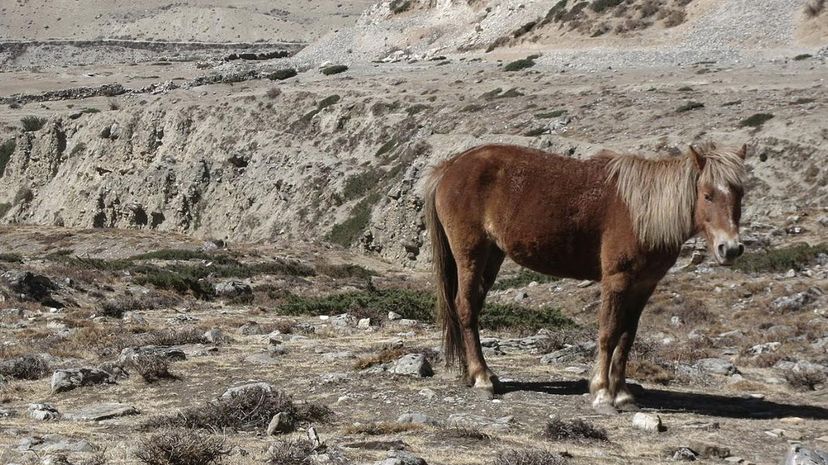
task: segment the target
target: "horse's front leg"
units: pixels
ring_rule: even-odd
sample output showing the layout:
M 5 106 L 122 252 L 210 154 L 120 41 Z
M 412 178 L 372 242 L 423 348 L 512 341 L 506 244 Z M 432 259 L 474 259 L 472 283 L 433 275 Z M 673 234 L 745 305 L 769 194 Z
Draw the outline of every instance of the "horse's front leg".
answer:
M 626 369 L 630 352 L 633 346 L 642 312 L 654 289 L 655 284 L 630 291 L 626 296 L 622 305 L 623 311 L 620 316 L 623 328 L 616 347 L 613 352 L 609 377 L 609 391 L 613 398 L 613 405 L 619 409 L 629 411 L 638 409 L 635 400 L 626 383 Z
M 590 391 L 593 397 L 592 406 L 598 412 L 604 414 L 617 414 L 614 404 L 614 393 L 610 391 L 609 375 L 613 354 L 623 331 L 622 318 L 624 311 L 625 296 L 629 283 L 628 277 L 622 273 L 605 276 L 602 282 L 602 301 L 599 313 L 599 332 L 597 348 L 598 352 L 590 385 Z

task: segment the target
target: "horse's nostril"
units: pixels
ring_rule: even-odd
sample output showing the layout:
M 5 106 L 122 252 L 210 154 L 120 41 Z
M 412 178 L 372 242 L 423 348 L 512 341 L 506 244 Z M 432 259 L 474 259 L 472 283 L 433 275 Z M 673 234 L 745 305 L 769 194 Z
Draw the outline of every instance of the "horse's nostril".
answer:
M 721 243 L 719 245 L 718 243 L 717 250 L 718 252 L 720 257 L 725 257 L 726 255 L 726 249 L 727 251 L 725 244 Z
M 738 246 L 738 252 L 736 256 L 738 257 L 742 255 L 743 255 L 745 249 L 743 244 L 740 243 Z

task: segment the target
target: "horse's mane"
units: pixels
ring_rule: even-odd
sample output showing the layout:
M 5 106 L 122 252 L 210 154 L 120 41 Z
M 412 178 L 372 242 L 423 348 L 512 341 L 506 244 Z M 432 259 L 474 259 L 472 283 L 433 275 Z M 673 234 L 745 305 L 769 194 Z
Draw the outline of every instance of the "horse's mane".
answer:
M 607 159 L 608 180 L 614 181 L 619 195 L 629 209 L 635 231 L 641 244 L 650 249 L 676 249 L 693 234 L 698 182 L 719 186 L 743 187 L 745 174 L 743 159 L 735 152 L 718 149 L 714 144 L 708 143 L 698 148 L 705 159 L 704 169 L 700 172 L 693 155 L 689 151 L 681 156 L 657 158 L 648 158 L 603 151 L 599 156 Z

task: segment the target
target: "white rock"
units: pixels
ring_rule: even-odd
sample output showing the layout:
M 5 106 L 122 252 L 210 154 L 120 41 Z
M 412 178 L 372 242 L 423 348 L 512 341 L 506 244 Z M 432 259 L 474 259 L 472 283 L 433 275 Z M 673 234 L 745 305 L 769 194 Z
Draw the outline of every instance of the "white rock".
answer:
M 632 423 L 633 427 L 645 431 L 653 433 L 657 433 L 665 430 L 665 429 L 659 416 L 657 415 L 638 412 L 633 416 Z

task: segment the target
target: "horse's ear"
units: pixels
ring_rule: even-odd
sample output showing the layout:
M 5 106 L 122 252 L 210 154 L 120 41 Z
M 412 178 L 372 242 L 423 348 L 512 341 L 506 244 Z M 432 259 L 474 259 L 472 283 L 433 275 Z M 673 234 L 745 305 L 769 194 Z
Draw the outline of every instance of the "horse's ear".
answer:
M 745 160 L 747 155 L 747 146 L 746 144 L 742 144 L 744 145 L 737 151 L 737 155 L 743 160 Z
M 700 171 L 703 170 L 706 162 L 703 152 L 697 145 L 693 144 L 690 147 L 690 152 L 696 164 Z

